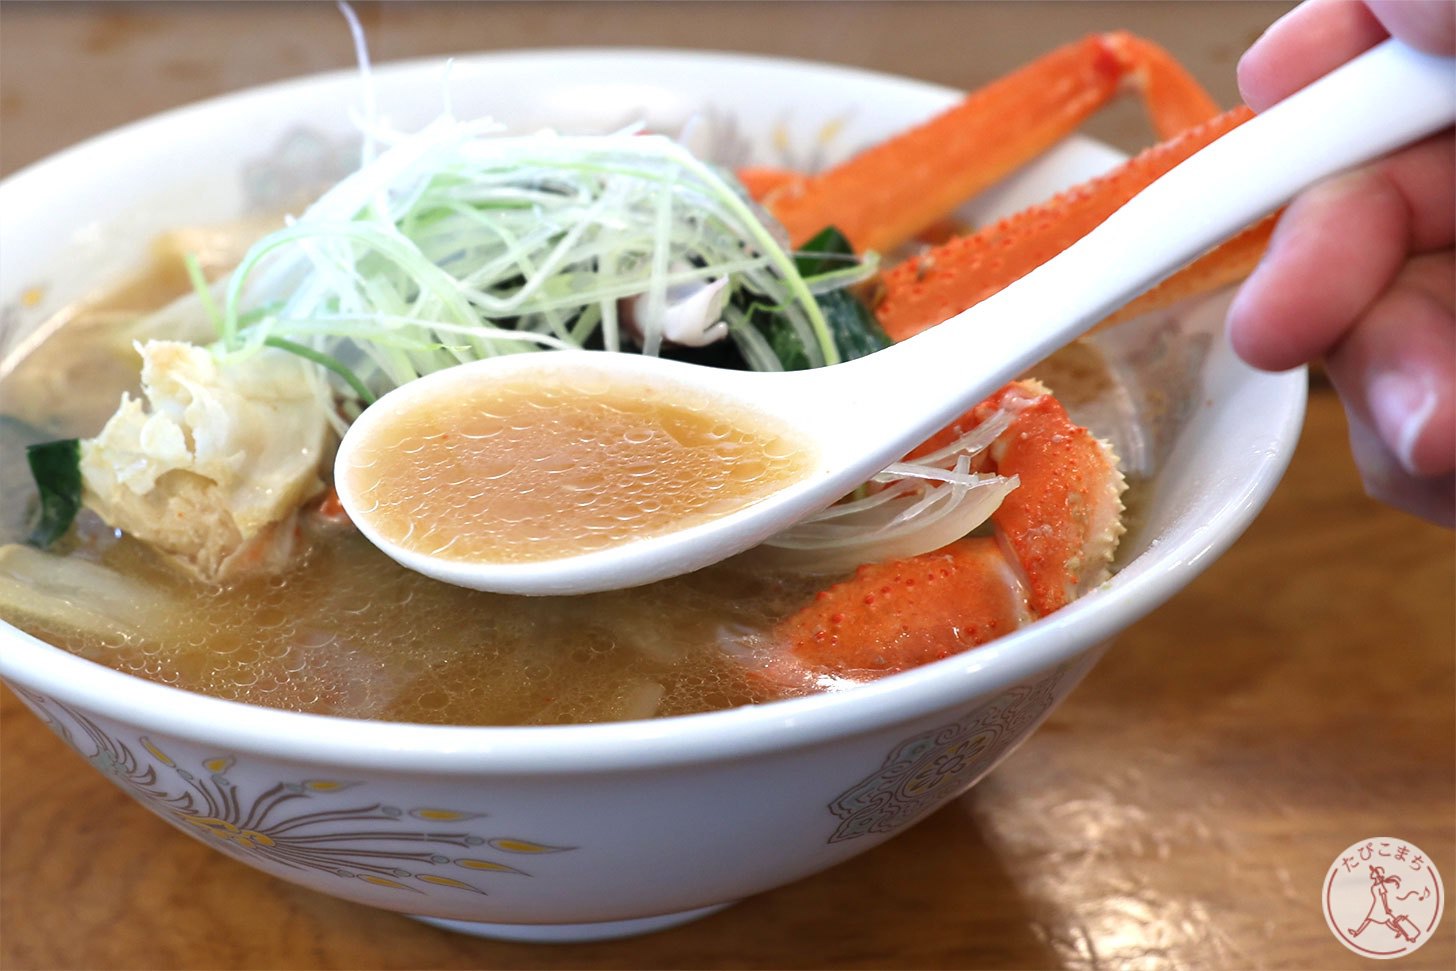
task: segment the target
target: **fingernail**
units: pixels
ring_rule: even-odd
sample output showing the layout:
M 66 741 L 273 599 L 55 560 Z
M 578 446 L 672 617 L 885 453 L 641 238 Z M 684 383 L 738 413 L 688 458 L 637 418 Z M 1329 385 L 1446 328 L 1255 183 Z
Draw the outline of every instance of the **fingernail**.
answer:
M 1405 374 L 1384 374 L 1373 379 L 1368 390 L 1370 406 L 1380 434 L 1404 469 L 1410 474 L 1421 474 L 1415 463 L 1415 448 L 1437 405 L 1437 395 L 1419 377 Z

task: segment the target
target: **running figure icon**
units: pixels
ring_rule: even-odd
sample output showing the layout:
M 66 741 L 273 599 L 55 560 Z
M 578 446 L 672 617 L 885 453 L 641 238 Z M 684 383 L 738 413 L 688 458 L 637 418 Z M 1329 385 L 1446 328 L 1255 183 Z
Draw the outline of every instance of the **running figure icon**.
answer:
M 1357 937 L 1372 923 L 1388 927 L 1394 934 L 1413 944 L 1419 935 L 1419 930 L 1406 913 L 1395 914 L 1391 909 L 1389 895 L 1393 889 L 1398 890 L 1401 882 L 1399 877 L 1394 875 L 1387 876 L 1383 868 L 1375 865 L 1369 865 L 1371 881 L 1370 893 L 1372 900 L 1369 910 L 1359 927 L 1347 929 L 1351 937 Z M 1405 896 L 1419 896 L 1413 890 Z

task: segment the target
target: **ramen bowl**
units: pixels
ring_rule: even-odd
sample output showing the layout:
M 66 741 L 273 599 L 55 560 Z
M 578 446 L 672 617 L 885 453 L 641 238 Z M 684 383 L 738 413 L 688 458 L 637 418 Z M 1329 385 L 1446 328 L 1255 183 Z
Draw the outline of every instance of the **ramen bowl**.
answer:
M 273 876 L 351 901 L 415 916 L 456 930 L 519 940 L 586 940 L 662 929 L 832 866 L 885 841 L 975 784 L 1029 736 L 1087 673 L 1115 635 L 1179 591 L 1233 542 L 1267 500 L 1289 460 L 1303 414 L 1304 374 L 1260 374 L 1238 363 L 1221 336 L 1222 301 L 1216 297 L 1109 332 L 1100 348 L 1126 378 L 1123 396 L 1106 408 L 1127 461 L 1148 475 L 1114 578 L 1067 608 L 983 647 L 846 691 L 691 716 L 563 727 L 451 727 L 373 722 L 281 711 L 210 698 L 121 674 L 0 624 L 0 674 L 27 705 L 99 772 L 177 829 Z M 0 248 L 0 356 L 22 354 L 57 310 L 127 276 L 158 232 L 261 212 L 346 171 L 359 148 L 349 111 L 361 100 L 359 77 L 349 71 L 278 84 L 168 113 L 86 142 L 0 184 L 5 220 Z M 458 58 L 447 78 L 439 61 L 390 65 L 374 71 L 379 111 L 389 123 L 408 130 L 436 116 L 447 83 L 456 116 L 492 115 L 512 129 L 612 130 L 631 123 L 677 133 L 701 152 L 729 166 L 751 161 L 814 169 L 953 104 L 957 92 L 915 81 L 831 66 L 726 55 L 648 51 L 545 51 Z M 972 203 L 966 214 L 977 220 L 1015 209 L 1109 166 L 1116 153 L 1074 138 Z

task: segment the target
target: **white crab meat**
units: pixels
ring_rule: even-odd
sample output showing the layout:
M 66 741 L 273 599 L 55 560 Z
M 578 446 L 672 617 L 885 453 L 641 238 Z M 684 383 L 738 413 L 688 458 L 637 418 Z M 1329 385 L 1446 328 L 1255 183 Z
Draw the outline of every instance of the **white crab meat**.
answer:
M 268 348 L 221 360 L 202 347 L 173 341 L 139 343 L 143 400 L 124 394 L 119 408 L 96 438 L 82 442 L 83 501 L 107 522 L 166 553 L 196 576 L 215 583 L 246 573 L 277 570 L 289 559 L 294 542 L 296 509 L 324 488 L 319 473 L 330 440 L 326 392 L 313 364 L 285 352 Z

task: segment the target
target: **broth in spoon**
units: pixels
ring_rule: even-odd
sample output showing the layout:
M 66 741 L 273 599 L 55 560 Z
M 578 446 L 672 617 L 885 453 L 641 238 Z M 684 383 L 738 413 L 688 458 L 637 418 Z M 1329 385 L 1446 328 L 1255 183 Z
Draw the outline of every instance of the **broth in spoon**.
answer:
M 683 528 L 736 512 L 800 477 L 812 466 L 813 449 L 769 416 L 718 402 L 674 385 L 645 384 L 585 369 L 581 372 L 514 375 L 396 407 L 386 398 L 338 470 L 341 493 L 352 497 L 351 515 L 403 549 L 448 560 L 511 563 L 547 560 L 605 549 L 634 539 Z

